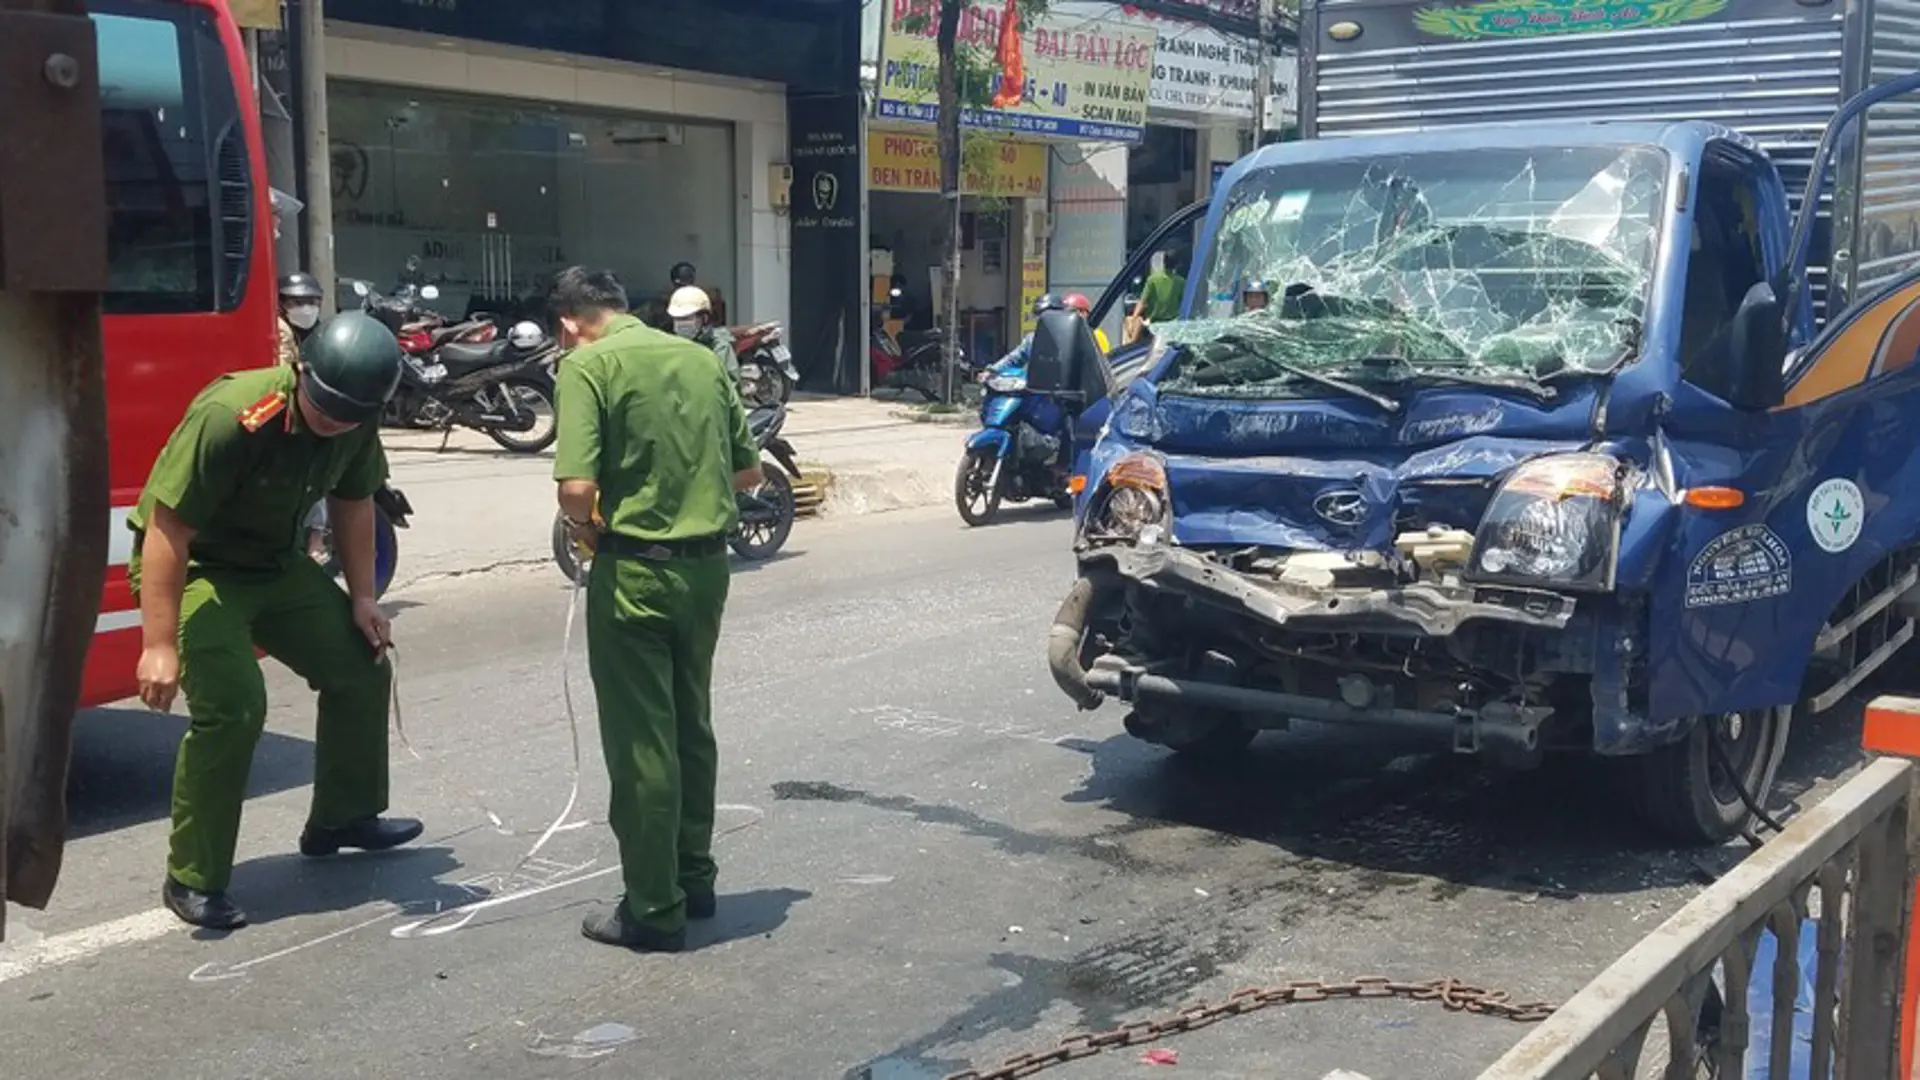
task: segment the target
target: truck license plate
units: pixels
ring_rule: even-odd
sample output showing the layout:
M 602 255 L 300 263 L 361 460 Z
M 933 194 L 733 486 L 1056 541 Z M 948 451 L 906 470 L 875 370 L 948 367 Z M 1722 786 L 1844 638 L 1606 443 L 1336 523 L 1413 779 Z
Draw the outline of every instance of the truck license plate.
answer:
M 785 362 L 791 359 L 791 355 L 789 349 L 782 344 L 774 344 L 771 350 L 774 357 L 777 361 Z

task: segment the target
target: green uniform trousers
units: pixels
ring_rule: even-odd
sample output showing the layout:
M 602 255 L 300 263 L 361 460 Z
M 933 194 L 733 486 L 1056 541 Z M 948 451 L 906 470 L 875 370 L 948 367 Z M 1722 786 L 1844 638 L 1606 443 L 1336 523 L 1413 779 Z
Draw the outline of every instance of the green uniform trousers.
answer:
M 340 827 L 388 809 L 388 713 L 391 673 L 352 621 L 350 599 L 312 559 L 298 558 L 283 572 L 247 573 L 192 569 L 183 590 L 180 626 L 181 683 L 191 722 L 178 750 L 172 797 L 169 873 L 185 886 L 205 891 L 223 891 L 229 884 L 251 761 L 266 719 L 267 697 L 255 646 L 303 677 L 318 694 L 314 789 L 309 822 L 320 827 Z
M 711 673 L 731 576 L 726 554 L 653 561 L 607 555 L 594 559 L 586 587 L 589 664 L 597 700 L 601 738 L 611 786 L 609 820 L 619 845 L 629 915 L 651 928 L 670 932 L 684 926 L 687 892 L 712 892 L 717 871 L 712 852 L 718 761 L 710 708 Z

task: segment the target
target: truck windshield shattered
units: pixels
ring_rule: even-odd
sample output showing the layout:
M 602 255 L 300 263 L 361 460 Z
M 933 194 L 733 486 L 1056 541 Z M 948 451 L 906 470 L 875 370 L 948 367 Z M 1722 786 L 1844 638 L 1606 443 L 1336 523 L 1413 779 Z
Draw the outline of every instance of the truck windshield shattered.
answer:
M 1391 398 L 1359 388 L 1443 382 L 1506 386 L 1551 398 L 1559 377 L 1610 372 L 1635 357 L 1653 267 L 1667 161 L 1657 147 L 1588 146 L 1556 149 L 1494 150 L 1467 155 L 1430 152 L 1272 167 L 1244 175 L 1229 193 L 1214 245 L 1203 257 L 1192 319 L 1156 329 L 1171 344 L 1187 345 L 1161 382 L 1163 392 L 1187 396 L 1262 399 L 1323 395 L 1343 387 L 1388 406 Z M 1264 284 L 1273 299 L 1265 308 L 1249 310 L 1243 292 L 1254 281 Z

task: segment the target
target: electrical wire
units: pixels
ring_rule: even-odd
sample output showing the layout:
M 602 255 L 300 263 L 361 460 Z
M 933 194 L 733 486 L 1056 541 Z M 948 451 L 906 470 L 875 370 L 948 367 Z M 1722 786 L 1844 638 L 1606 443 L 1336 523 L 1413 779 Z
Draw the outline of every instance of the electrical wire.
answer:
M 1713 762 L 1722 770 L 1741 801 L 1754 818 L 1776 834 L 1784 831 L 1784 826 L 1762 807 L 1733 766 L 1717 721 L 1709 718 L 1702 718 L 1708 729 L 1708 749 Z M 1752 830 L 1746 830 L 1742 835 L 1752 847 L 1758 848 L 1762 844 Z M 1772 748 L 1761 747 L 1762 752 Z

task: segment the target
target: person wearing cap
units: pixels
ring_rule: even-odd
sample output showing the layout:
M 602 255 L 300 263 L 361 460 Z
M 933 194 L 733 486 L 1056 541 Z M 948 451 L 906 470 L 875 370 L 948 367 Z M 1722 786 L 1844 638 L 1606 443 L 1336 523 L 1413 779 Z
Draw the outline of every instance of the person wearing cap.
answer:
M 324 295 L 318 280 L 308 273 L 296 272 L 285 276 L 279 280 L 278 363 L 291 367 L 298 363 L 300 345 L 319 322 Z
M 687 921 L 715 916 L 717 867 L 712 854 L 718 755 L 711 719 L 711 671 L 730 585 L 727 537 L 738 519 L 736 493 L 761 484 L 760 455 L 734 384 L 695 343 L 645 326 L 628 312 L 627 294 L 612 273 L 575 266 L 557 276 L 550 304 L 570 353 L 559 374 L 554 475 L 560 509 L 575 543 L 593 555 L 585 584 L 587 649 L 611 794 L 607 819 L 618 843 L 624 894 L 611 910 L 587 916 L 581 932 L 592 941 L 643 951 L 675 952 L 685 948 Z
M 128 575 L 140 607 L 143 645 L 137 669 L 140 698 L 150 709 L 166 713 L 183 691 L 191 721 L 178 749 L 163 905 L 188 924 L 223 931 L 246 925 L 246 915 L 227 895 L 251 759 L 266 718 L 268 697 L 255 649 L 280 661 L 318 690 L 314 792 L 298 850 L 310 857 L 393 848 L 421 835 L 421 822 L 382 816 L 388 807 L 389 622 L 375 602 L 374 495 L 388 478 L 376 420 L 401 378 L 401 350 L 392 332 L 368 315 L 350 311 L 318 325 L 302 344 L 298 364 L 245 370 L 220 376 L 199 393 L 161 451 L 127 523 L 136 536 Z M 326 498 L 346 584 L 345 592 L 302 548 L 300 536 L 309 506 Z
M 738 381 L 739 364 L 732 334 L 726 328 L 715 323 L 710 296 L 700 288 L 690 285 L 677 288 L 669 300 L 668 313 L 675 334 L 704 346 L 716 355 L 730 378 Z

